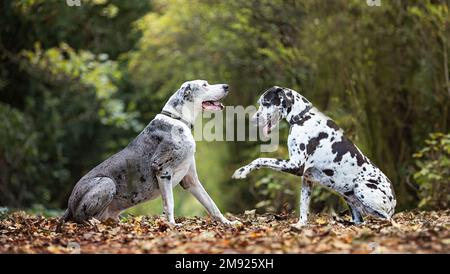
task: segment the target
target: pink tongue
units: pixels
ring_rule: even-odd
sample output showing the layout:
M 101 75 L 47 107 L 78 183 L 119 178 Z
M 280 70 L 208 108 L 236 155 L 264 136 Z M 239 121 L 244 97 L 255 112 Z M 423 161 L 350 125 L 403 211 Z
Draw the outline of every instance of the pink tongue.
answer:
M 220 110 L 224 108 L 224 107 L 220 102 L 216 101 L 206 101 L 202 103 L 202 107 L 206 110 Z

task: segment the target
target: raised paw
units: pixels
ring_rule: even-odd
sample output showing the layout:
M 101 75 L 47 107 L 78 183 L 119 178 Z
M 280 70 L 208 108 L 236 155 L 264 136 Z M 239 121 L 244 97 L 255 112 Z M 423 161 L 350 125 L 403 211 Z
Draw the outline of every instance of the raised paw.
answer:
M 246 178 L 250 171 L 250 167 L 249 169 L 246 165 L 245 167 L 242 167 L 236 170 L 232 176 L 233 179 L 242 179 Z

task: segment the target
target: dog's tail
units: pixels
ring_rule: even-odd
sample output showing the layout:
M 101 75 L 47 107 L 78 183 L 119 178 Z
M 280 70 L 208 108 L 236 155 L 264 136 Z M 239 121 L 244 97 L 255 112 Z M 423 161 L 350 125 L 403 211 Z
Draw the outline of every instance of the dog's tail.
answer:
M 67 209 L 66 210 L 63 215 L 60 219 L 57 225 L 55 232 L 59 233 L 62 232 L 62 226 L 65 222 L 71 218 L 71 213 L 69 209 L 69 208 Z

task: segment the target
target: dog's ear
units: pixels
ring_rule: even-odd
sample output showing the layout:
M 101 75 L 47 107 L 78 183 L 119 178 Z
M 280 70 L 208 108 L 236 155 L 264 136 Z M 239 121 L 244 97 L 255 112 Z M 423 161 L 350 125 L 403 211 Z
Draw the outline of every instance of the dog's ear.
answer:
M 287 110 L 287 114 L 288 113 L 291 111 L 293 104 L 293 97 L 292 92 L 286 90 L 282 88 L 277 88 L 276 92 L 279 98 L 280 98 L 281 104 L 282 107 Z
M 190 84 L 186 84 L 183 88 L 182 86 L 182 91 L 183 97 L 184 99 L 189 100 L 192 98 L 192 89 Z

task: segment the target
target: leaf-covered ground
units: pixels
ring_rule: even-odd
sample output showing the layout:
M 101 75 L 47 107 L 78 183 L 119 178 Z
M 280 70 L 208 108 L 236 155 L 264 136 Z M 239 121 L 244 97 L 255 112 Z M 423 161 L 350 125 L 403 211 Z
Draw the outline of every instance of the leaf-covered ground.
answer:
M 348 223 L 348 217 L 343 218 L 326 215 L 311 216 L 311 224 L 300 230 L 292 229 L 290 225 L 298 220 L 294 215 L 274 215 L 268 214 L 256 215 L 252 212 L 239 216 L 227 216 L 231 219 L 239 219 L 243 224 L 230 228 L 211 221 L 210 218 L 179 218 L 180 227 L 171 227 L 160 216 L 148 217 L 136 217 L 123 219 L 121 223 L 107 222 L 103 223 L 93 220 L 88 224 L 79 225 L 72 223 L 65 224 L 61 233 L 54 233 L 57 219 L 32 216 L 18 212 L 3 216 L 0 221 L 0 253 L 178 253 L 450 253 L 450 210 L 435 212 L 405 212 L 396 214 L 393 223 L 368 219 L 364 225 L 355 226 Z

